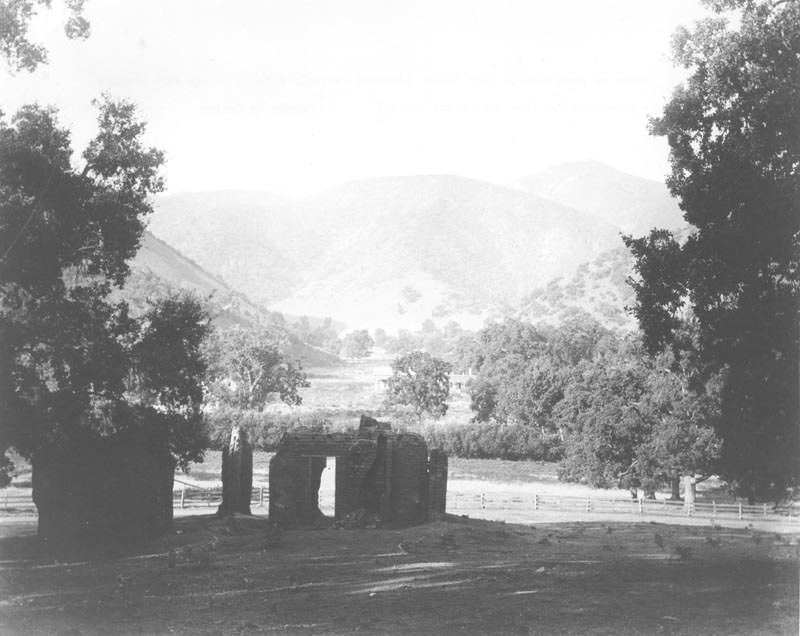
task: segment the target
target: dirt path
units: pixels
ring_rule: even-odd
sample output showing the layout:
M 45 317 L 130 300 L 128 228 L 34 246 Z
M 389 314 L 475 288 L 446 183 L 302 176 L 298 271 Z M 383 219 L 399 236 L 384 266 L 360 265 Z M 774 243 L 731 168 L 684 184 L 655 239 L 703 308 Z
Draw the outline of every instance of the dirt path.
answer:
M 301 530 L 270 534 L 263 518 L 240 518 L 224 521 L 206 516 L 178 518 L 175 535 L 128 548 L 95 548 L 56 557 L 40 554 L 30 521 L 0 525 L 0 633 L 17 635 L 142 634 L 216 635 L 261 634 L 661 634 L 798 634 L 798 537 L 743 529 L 616 523 L 570 523 L 523 526 L 454 518 L 418 527 L 395 530 Z M 175 567 L 169 568 L 168 549 L 174 549 Z

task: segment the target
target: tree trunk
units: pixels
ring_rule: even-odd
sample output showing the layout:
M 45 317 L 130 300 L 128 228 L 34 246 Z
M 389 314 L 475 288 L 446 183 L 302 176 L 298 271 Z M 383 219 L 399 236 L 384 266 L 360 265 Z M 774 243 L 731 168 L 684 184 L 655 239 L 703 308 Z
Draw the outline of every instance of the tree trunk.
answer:
M 676 470 L 671 476 L 670 480 L 671 484 L 671 493 L 670 500 L 676 501 L 680 501 L 682 499 L 680 495 L 680 475 Z

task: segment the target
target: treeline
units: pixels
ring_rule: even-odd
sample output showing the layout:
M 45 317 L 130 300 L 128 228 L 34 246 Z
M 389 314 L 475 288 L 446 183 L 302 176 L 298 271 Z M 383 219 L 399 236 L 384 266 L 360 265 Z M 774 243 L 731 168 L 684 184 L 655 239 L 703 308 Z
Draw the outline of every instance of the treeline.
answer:
M 432 426 L 427 433 L 430 442 L 457 456 L 514 459 L 560 460 L 560 478 L 601 487 L 641 488 L 651 493 L 667 484 L 675 485 L 680 474 L 708 475 L 714 468 L 720 444 L 713 430 L 719 416 L 720 376 L 703 374 L 688 356 L 677 357 L 667 350 L 653 357 L 643 349 L 639 335 L 618 335 L 587 315 L 576 315 L 559 327 L 541 326 L 514 320 L 490 325 L 459 345 L 459 357 L 476 373 L 469 385 L 473 422 L 465 426 Z
M 472 423 L 462 426 L 432 424 L 424 429 L 423 434 L 430 448 L 442 448 L 449 456 L 477 459 L 490 459 L 556 461 L 563 458 L 564 447 L 558 436 L 543 434 L 529 426 L 521 424 L 510 424 L 493 422 L 487 423 Z
M 232 427 L 237 426 L 247 433 L 248 438 L 254 449 L 269 452 L 275 451 L 283 434 L 301 427 L 319 432 L 331 432 L 334 428 L 333 423 L 328 419 L 318 414 L 301 415 L 281 413 L 269 413 L 256 409 L 245 409 L 229 406 L 222 406 L 206 413 L 204 419 L 205 428 L 211 450 L 222 450 L 229 441 Z

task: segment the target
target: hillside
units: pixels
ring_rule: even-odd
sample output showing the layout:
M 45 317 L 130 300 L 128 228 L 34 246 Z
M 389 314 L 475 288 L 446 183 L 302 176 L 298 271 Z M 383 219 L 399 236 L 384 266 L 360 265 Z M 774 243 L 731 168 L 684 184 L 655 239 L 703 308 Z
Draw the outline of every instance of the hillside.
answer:
M 214 325 L 218 328 L 227 328 L 233 326 L 250 327 L 269 324 L 280 330 L 283 318 L 275 315 L 250 301 L 246 296 L 230 287 L 218 277 L 208 272 L 150 233 L 145 231 L 139 252 L 130 263 L 131 273 L 119 296 L 127 300 L 135 315 L 147 310 L 149 301 L 164 297 L 179 290 L 194 291 L 204 302 L 208 308 Z M 309 346 L 286 332 L 286 353 L 293 359 L 299 359 L 304 366 L 324 366 L 339 361 L 336 357 Z
M 584 259 L 594 257 L 618 242 L 617 227 L 579 211 L 514 189 L 456 176 L 433 175 L 371 179 L 350 182 L 288 205 L 266 195 L 264 205 L 243 207 L 240 194 L 231 195 L 231 204 L 224 204 L 225 193 L 211 193 L 209 201 L 196 206 L 182 194 L 159 200 L 150 228 L 170 244 L 182 246 L 188 255 L 258 301 L 268 303 L 271 309 L 298 315 L 332 316 L 354 327 L 417 328 L 426 317 L 457 321 L 466 326 L 479 326 L 485 317 L 521 300 L 530 291 L 557 276 L 572 272 Z
M 257 303 L 264 305 L 285 296 L 299 283 L 297 255 L 285 230 L 294 225 L 292 204 L 278 196 L 268 193 L 232 191 L 177 194 L 158 198 L 154 201 L 155 212 L 149 219 L 150 231 L 206 269 L 213 272 Z
M 625 281 L 632 271 L 633 259 L 626 247 L 620 246 L 599 255 L 591 261 L 584 263 L 571 275 L 554 279 L 544 286 L 534 290 L 523 299 L 515 316 L 536 323 L 542 322 L 555 325 L 576 312 L 586 312 L 610 329 L 626 331 L 637 329 L 636 319 L 624 308 L 635 303 L 634 291 Z
M 565 163 L 554 166 L 513 182 L 511 187 L 587 212 L 620 228 L 623 232 L 641 235 L 653 227 L 672 229 L 685 225 L 677 202 L 669 193 L 664 183 L 634 176 L 595 161 Z

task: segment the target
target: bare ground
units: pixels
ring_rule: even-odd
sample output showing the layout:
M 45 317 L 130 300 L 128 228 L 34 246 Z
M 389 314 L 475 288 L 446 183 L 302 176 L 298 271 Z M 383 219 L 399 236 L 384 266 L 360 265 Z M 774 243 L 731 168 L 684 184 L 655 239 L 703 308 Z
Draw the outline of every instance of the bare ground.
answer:
M 269 532 L 264 518 L 243 517 L 222 521 L 210 515 L 176 519 L 175 532 L 166 538 L 124 547 L 95 547 L 56 556 L 36 543 L 34 518 L 9 518 L 0 523 L 0 633 L 18 635 L 163 634 L 196 635 L 299 634 L 717 634 L 798 634 L 798 536 L 740 529 L 623 523 L 564 523 L 527 526 L 449 517 L 443 521 L 405 529 L 330 529 L 285 531 L 279 536 Z M 175 567 L 169 567 L 168 548 L 175 549 Z

